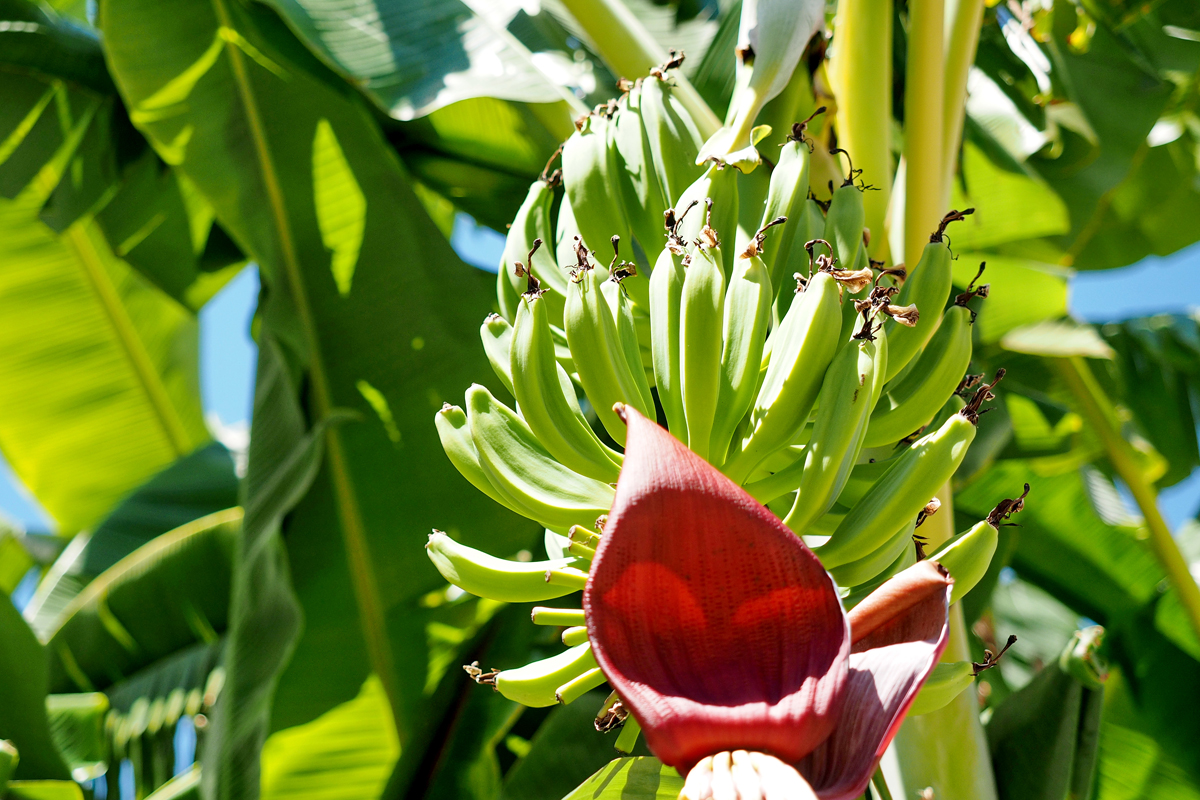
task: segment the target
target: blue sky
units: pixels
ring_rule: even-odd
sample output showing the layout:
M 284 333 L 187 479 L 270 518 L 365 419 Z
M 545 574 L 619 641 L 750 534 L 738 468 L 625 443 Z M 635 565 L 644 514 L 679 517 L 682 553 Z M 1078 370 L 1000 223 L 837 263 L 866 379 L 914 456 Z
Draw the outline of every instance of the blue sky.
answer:
M 249 268 L 232 281 L 200 312 L 202 397 L 206 415 L 236 429 L 248 424 L 251 412 L 256 348 L 248 333 L 259 287 L 257 269 Z M 1071 281 L 1070 308 L 1078 318 L 1097 323 L 1163 312 L 1180 312 L 1200 306 L 1200 244 L 1165 258 L 1152 257 L 1129 267 L 1101 272 L 1079 272 Z M 459 215 L 451 244 L 468 263 L 494 272 L 503 247 L 503 238 L 495 231 L 476 225 L 468 216 Z M 46 530 L 50 522 L 0 459 L 0 510 L 32 530 Z M 1200 470 L 1194 476 L 1159 495 L 1164 512 L 1173 526 L 1196 514 L 1200 501 Z

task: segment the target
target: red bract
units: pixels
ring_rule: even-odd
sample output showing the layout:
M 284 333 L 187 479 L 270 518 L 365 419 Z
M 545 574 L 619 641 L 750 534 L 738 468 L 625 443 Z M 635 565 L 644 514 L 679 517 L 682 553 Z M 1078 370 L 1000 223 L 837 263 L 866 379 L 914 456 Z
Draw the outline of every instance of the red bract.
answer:
M 939 566 L 924 562 L 889 581 L 846 616 L 830 578 L 813 553 L 768 510 L 649 419 L 626 407 L 627 449 L 615 497 L 583 597 L 596 661 L 642 727 L 649 747 L 663 761 L 685 774 L 701 759 L 722 751 L 746 750 L 767 753 L 797 767 L 823 800 L 855 797 L 862 792 L 879 759 L 946 643 L 950 579 Z

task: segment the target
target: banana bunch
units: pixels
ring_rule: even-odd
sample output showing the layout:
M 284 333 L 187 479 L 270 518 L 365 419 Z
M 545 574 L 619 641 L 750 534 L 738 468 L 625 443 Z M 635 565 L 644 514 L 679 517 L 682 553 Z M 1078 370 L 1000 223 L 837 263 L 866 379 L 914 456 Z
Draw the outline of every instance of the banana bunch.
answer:
M 621 469 L 626 429 L 613 407 L 623 403 L 662 423 L 678 439 L 767 506 L 814 549 L 852 604 L 882 581 L 925 557 L 915 531 L 936 506 L 933 498 L 962 462 L 1002 371 L 988 384 L 969 374 L 973 299 L 987 297 L 986 285 L 952 296 L 947 226 L 972 210 L 948 212 L 911 271 L 869 260 L 861 187 L 854 167 L 826 204 L 813 198 L 807 120 L 796 123 L 775 160 L 766 199 L 750 218 L 739 204 L 738 166 L 714 158 L 696 166 L 702 145 L 695 124 L 675 97 L 670 75 L 682 59 L 675 59 L 635 82 L 622 82 L 622 96 L 585 116 L 561 149 L 562 167 L 534 182 L 509 231 L 498 277 L 498 309 L 481 324 L 482 345 L 510 404 L 479 384 L 469 387 L 462 407 L 447 404 L 434 417 L 445 452 L 464 478 L 492 499 L 546 529 L 547 560 L 509 561 L 463 546 L 438 531 L 429 538 L 428 555 L 445 579 L 475 595 L 508 602 L 540 602 L 564 597 L 584 587 Z M 563 628 L 563 653 L 514 669 L 467 672 L 516 702 L 537 706 L 570 701 L 605 682 L 590 652 L 583 609 L 538 607 L 533 622 Z M 1024 494 L 932 554 L 955 576 L 955 601 L 979 582 L 995 550 L 997 526 L 1024 503 Z M 927 706 L 964 688 L 975 675 L 973 666 L 936 679 Z M 739 220 L 760 219 L 753 234 L 739 228 Z

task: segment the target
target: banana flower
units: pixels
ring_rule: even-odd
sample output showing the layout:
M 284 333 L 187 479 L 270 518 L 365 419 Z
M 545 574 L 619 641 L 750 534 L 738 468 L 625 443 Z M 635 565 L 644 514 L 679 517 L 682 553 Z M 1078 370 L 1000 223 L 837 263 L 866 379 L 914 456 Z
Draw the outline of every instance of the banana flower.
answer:
M 627 424 L 627 449 L 615 497 L 583 596 L 595 661 L 642 728 L 653 754 L 688 778 L 681 797 L 698 800 L 709 798 L 851 800 L 862 793 L 915 696 L 935 666 L 948 638 L 947 614 L 952 581 L 941 565 L 925 561 L 895 576 L 846 614 L 830 576 L 807 546 L 763 506 L 653 422 L 626 405 L 616 408 Z

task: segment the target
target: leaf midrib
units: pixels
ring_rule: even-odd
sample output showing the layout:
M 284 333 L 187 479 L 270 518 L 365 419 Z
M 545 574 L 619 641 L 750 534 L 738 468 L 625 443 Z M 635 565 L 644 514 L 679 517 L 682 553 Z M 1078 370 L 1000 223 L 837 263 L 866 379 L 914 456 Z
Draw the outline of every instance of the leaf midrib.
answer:
M 353 585 L 371 665 L 383 684 L 395 720 L 401 748 L 406 744 L 407 725 L 402 722 L 403 710 L 395 683 L 394 659 L 387 633 L 383 604 L 371 564 L 361 512 L 348 470 L 347 460 L 337 427 L 327 426 L 325 433 L 327 457 Z M 328 418 L 333 408 L 328 378 L 323 364 L 314 316 L 310 306 L 287 214 L 286 204 L 269 148 L 254 89 L 250 83 L 242 53 L 235 43 L 227 41 L 225 45 L 255 150 L 280 246 L 284 272 L 289 283 L 303 330 L 308 353 L 313 402 L 319 419 Z M 211 0 L 221 27 L 235 30 L 225 0 Z

